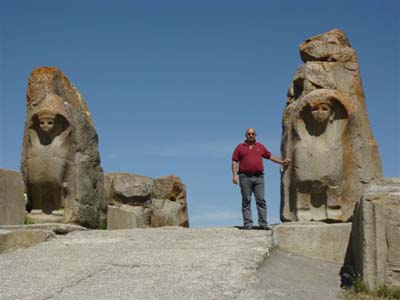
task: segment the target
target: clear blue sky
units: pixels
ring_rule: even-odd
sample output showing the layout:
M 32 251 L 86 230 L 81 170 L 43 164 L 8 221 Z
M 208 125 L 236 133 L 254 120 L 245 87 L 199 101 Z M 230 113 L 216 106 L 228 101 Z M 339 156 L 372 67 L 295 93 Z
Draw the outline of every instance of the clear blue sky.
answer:
M 287 88 L 300 62 L 298 45 L 307 38 L 334 28 L 345 31 L 358 54 L 362 78 L 372 131 L 378 143 L 386 177 L 400 177 L 400 95 L 399 91 L 400 41 L 400 6 L 398 1 L 249 1 L 46 1 L 10 1 L 0 2 L 0 168 L 19 169 L 26 101 L 27 80 L 32 69 L 41 66 L 57 66 L 63 71 L 86 99 L 97 129 L 102 165 L 105 172 L 127 172 L 155 177 L 172 174 L 178 175 L 187 186 L 190 221 L 193 227 L 241 225 L 240 189 L 231 183 L 231 154 L 234 147 L 244 139 L 244 132 L 247 127 L 256 127 L 259 141 L 265 144 L 276 156 L 280 155 L 281 120 L 285 105 Z M 268 213 L 270 223 L 279 222 L 280 188 L 279 166 L 265 160 Z

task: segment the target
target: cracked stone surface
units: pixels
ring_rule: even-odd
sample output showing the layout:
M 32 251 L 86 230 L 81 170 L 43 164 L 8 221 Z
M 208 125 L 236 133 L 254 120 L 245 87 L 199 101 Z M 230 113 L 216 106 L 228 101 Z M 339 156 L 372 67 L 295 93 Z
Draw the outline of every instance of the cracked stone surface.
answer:
M 145 300 L 160 299 L 237 299 L 246 289 L 260 266 L 269 255 L 272 244 L 271 231 L 263 231 L 259 230 L 245 231 L 233 228 L 184 229 L 178 228 L 165 228 L 161 229 L 141 229 L 110 231 L 78 231 L 26 249 L 21 249 L 11 253 L 0 255 L 0 299 L 36 300 L 53 299 L 141 299 Z

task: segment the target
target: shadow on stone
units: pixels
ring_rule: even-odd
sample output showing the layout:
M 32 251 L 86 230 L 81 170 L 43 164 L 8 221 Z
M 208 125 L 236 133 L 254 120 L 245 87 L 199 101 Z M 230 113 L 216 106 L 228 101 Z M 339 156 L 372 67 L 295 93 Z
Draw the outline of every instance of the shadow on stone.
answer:
M 247 228 L 246 228 L 243 226 L 233 226 L 233 227 L 238 229 L 241 230 L 265 230 L 269 231 L 273 229 L 270 226 L 269 229 L 262 228 L 261 226 L 252 226 L 251 229 Z

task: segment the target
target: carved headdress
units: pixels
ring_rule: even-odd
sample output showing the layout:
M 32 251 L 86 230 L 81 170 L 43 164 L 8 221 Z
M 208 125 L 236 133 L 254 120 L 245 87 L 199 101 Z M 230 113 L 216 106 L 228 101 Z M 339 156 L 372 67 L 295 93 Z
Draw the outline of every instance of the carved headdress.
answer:
M 54 94 L 49 94 L 51 95 L 46 95 L 42 102 L 41 102 L 39 107 L 37 108 L 37 112 L 33 115 L 37 115 L 38 119 L 49 118 L 54 118 L 57 114 L 62 116 L 67 119 L 63 100 L 62 98 Z

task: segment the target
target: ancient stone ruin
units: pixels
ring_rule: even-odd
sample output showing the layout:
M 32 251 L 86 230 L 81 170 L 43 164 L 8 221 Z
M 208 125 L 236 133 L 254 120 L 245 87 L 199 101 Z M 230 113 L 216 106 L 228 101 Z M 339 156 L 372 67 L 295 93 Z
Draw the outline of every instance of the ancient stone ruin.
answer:
M 282 157 L 290 158 L 293 163 L 286 169 L 282 170 L 281 179 L 281 221 L 314 221 L 345 222 L 351 219 L 355 204 L 359 200 L 369 183 L 382 177 L 381 162 L 377 145 L 372 135 L 369 124 L 363 90 L 361 83 L 357 56 L 343 31 L 335 29 L 306 40 L 300 46 L 300 55 L 304 63 L 298 69 L 289 88 L 287 102 L 283 118 L 283 128 L 281 149 Z
M 25 215 L 24 185 L 22 178 L 20 173 L 15 171 L 11 170 L 0 169 L 0 225 L 16 225 L 24 223 Z
M 42 67 L 33 70 L 28 81 L 27 98 L 27 112 L 25 125 L 21 163 L 21 168 L 28 198 L 27 208 L 28 212 L 48 215 L 61 216 L 60 222 L 67 223 L 75 223 L 91 228 L 97 228 L 101 222 L 105 220 L 107 209 L 107 201 L 104 188 L 104 182 L 98 149 L 98 138 L 87 106 L 83 98 L 62 72 L 55 67 Z
M 117 229 L 140 228 L 168 226 L 174 226 L 189 227 L 189 223 L 186 198 L 186 190 L 185 186 L 177 176 L 167 176 L 154 179 L 150 177 L 125 173 L 110 173 L 105 175 L 105 186 L 110 204 L 107 221 L 108 229 Z
M 400 178 L 387 178 L 370 186 L 357 206 L 355 211 L 350 242 L 347 251 L 345 263 L 345 270 L 350 274 L 354 274 L 360 276 L 369 289 L 374 289 L 384 285 L 400 288 Z

